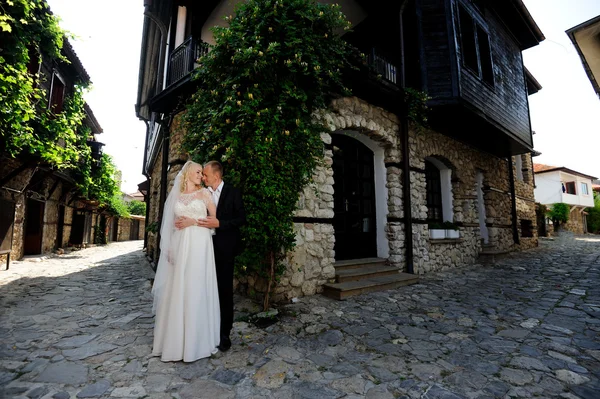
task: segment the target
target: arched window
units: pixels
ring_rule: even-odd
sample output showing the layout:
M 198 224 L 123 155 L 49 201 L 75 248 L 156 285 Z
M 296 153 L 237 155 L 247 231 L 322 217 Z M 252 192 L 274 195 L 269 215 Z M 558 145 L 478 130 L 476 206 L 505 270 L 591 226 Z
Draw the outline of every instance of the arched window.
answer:
M 428 157 L 425 159 L 426 193 L 427 219 L 433 222 L 453 221 L 453 204 L 451 180 L 451 176 L 452 170 L 442 162 L 436 158 Z

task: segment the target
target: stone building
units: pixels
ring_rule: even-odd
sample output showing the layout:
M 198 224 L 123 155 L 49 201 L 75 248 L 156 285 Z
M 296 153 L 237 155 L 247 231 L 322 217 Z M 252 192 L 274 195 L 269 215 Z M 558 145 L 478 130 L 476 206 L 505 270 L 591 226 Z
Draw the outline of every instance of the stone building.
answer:
M 96 202 L 81 200 L 76 194 L 76 184 L 70 174 L 53 168 L 34 156 L 23 154 L 15 158 L 5 153 L 0 153 L 0 207 L 2 215 L 0 221 L 0 254 L 18 259 L 25 255 L 42 254 L 70 244 L 75 245 L 85 245 L 93 239 L 92 228 L 96 223 Z M 57 61 L 42 57 L 42 62 L 38 64 L 31 64 L 32 73 L 39 72 L 44 78 L 38 82 L 47 91 L 49 106 L 60 110 L 66 97 L 73 92 L 75 84 L 86 84 L 90 82 L 90 78 L 68 41 L 65 39 L 62 51 L 68 62 Z M 87 139 L 94 159 L 100 159 L 102 144 L 96 141 L 96 135 L 102 133 L 102 129 L 89 106 L 84 104 L 85 118 L 82 124 L 91 130 L 91 136 Z
M 343 37 L 367 55 L 374 73 L 356 74 L 350 83 L 354 96 L 336 99 L 316 116 L 324 123 L 324 165 L 315 172 L 315 187 L 307 187 L 300 198 L 294 220 L 297 246 L 275 291 L 277 300 L 324 292 L 335 297 L 346 297 L 343 279 L 362 280 L 352 283 L 354 293 L 402 285 L 418 274 L 474 263 L 481 254 L 493 254 L 535 247 L 537 240 L 532 163 L 533 142 L 529 116 L 528 96 L 542 88 L 524 67 L 521 52 L 538 44 L 545 38 L 520 0 L 481 2 L 462 0 L 405 0 L 392 5 L 381 1 L 344 0 L 339 3 L 354 29 Z M 224 24 L 222 16 L 233 14 L 233 2 L 213 0 L 197 5 L 189 2 L 162 0 L 146 4 L 136 115 L 147 123 L 144 171 L 148 179 L 144 184 L 148 197 L 148 223 L 152 230 L 147 239 L 148 256 L 157 259 L 159 238 L 156 231 L 161 219 L 161 209 L 174 178 L 187 158 L 179 147 L 186 130 L 182 123 L 182 103 L 196 89 L 189 76 L 205 43 L 214 44 L 210 27 Z M 430 113 L 427 128 L 411 124 L 401 111 L 408 88 L 428 93 Z M 264 283 L 250 276 L 239 281 L 260 291 Z M 360 270 L 352 274 L 346 267 Z
M 544 205 L 549 209 L 555 204 L 560 203 L 567 204 L 570 209 L 568 221 L 564 224 L 563 228 L 568 231 L 578 234 L 582 234 L 587 232 L 587 215 L 586 208 L 594 207 L 593 182 L 597 178 L 573 170 L 565 167 L 559 167 L 535 163 L 533 166 L 536 180 L 536 185 L 534 193 L 536 201 Z M 548 227 L 549 232 L 554 230 L 548 226 Z M 547 219 L 549 225 L 551 223 L 550 219 Z

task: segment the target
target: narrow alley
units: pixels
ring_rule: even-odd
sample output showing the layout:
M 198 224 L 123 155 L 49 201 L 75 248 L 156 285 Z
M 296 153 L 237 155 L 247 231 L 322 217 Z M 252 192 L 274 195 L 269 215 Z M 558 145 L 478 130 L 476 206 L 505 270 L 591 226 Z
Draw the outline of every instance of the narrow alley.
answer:
M 241 320 L 259 309 L 248 299 L 237 298 L 232 350 L 192 363 L 164 363 L 150 356 L 153 324 L 150 289 L 153 273 L 143 255 L 140 241 L 115 243 L 56 256 L 39 257 L 12 263 L 9 271 L 0 271 L 0 398 L 356 398 L 567 398 L 600 398 L 600 237 L 565 236 L 557 239 L 540 241 L 540 248 L 514 254 L 491 265 L 478 265 L 426 275 L 414 286 L 336 301 L 317 295 L 280 307 L 281 320 L 263 329 Z

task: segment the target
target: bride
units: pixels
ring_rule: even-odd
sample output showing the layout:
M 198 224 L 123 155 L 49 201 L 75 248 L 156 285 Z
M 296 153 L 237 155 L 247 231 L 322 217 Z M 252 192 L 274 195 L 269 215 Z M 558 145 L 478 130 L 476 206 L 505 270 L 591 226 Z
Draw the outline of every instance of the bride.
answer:
M 192 362 L 216 353 L 220 338 L 220 311 L 211 230 L 197 225 L 199 219 L 215 214 L 216 208 L 210 192 L 206 189 L 201 189 L 202 166 L 189 160 L 177 175 L 174 185 L 165 203 L 161 227 L 160 256 L 152 292 L 154 296 L 153 310 L 156 314 L 154 331 L 153 356 L 160 356 L 162 361 L 177 361 Z M 177 225 L 183 228 L 176 228 L 175 223 L 177 219 Z

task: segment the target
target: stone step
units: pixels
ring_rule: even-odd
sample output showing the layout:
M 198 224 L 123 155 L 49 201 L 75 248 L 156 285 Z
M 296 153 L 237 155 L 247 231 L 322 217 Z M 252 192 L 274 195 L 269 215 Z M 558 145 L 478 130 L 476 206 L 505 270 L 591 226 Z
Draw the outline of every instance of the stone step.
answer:
M 388 290 L 418 283 L 419 279 L 417 275 L 404 273 L 398 273 L 393 275 L 382 276 L 374 277 L 358 281 L 352 281 L 340 283 L 326 284 L 323 287 L 323 295 L 334 299 L 343 300 L 349 297 L 365 293 L 371 292 Z
M 505 255 L 510 253 L 510 250 L 502 250 L 491 248 L 485 248 L 479 252 L 479 256 L 478 258 L 481 263 L 488 264 L 495 264 L 497 260 L 501 259 Z
M 398 274 L 400 270 L 396 267 L 386 266 L 378 264 L 375 264 L 361 267 L 344 269 L 340 270 L 336 270 L 336 282 L 341 283 L 351 281 L 356 281 L 366 279 L 373 277 Z
M 335 267 L 336 273 L 341 270 L 354 269 L 366 267 L 371 266 L 383 266 L 386 264 L 387 260 L 383 258 L 364 258 L 360 259 L 354 259 L 337 261 L 332 265 Z

